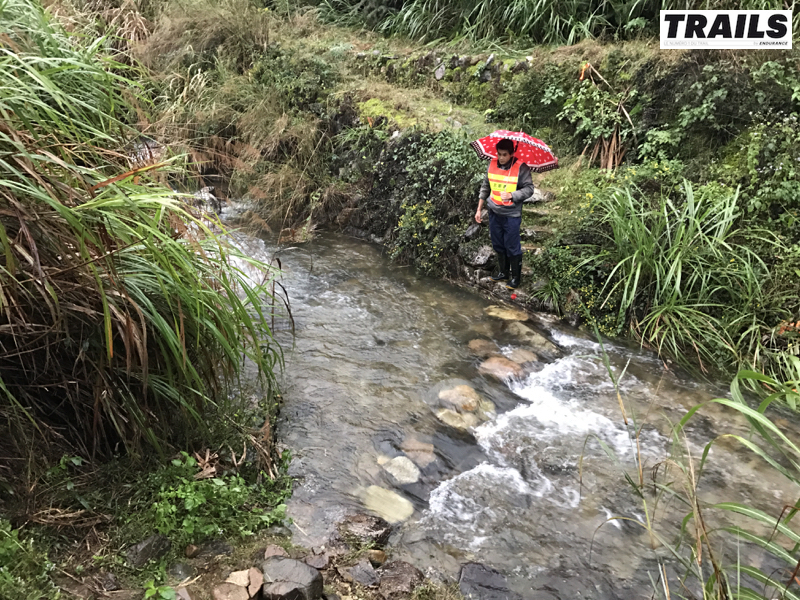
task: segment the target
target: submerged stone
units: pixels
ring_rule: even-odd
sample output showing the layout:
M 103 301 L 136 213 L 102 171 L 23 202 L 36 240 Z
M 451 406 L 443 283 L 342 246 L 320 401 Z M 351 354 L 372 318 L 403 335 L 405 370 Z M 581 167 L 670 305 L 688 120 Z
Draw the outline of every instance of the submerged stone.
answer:
M 561 356 L 562 352 L 559 348 L 540 333 L 528 326 L 521 323 L 516 322 L 508 325 L 507 331 L 514 335 L 530 346 L 535 353 L 542 354 L 554 358 Z
M 480 397 L 473 387 L 465 385 L 459 385 L 452 388 L 440 391 L 438 397 L 443 407 L 453 409 L 459 412 L 472 412 L 477 409 L 480 401 Z
M 499 355 L 499 347 L 493 342 L 488 340 L 478 339 L 473 339 L 468 343 L 468 347 L 471 353 L 477 356 L 485 358 L 487 357 Z
M 477 425 L 479 421 L 478 417 L 472 413 L 459 413 L 450 409 L 441 409 L 436 414 L 437 418 L 448 426 L 461 430 L 466 430 Z
M 367 488 L 363 500 L 365 505 L 369 510 L 374 512 L 379 515 L 391 524 L 402 522 L 410 517 L 414 511 L 413 505 L 407 499 L 392 491 L 378 486 L 372 485 Z
M 486 375 L 492 376 L 503 382 L 513 377 L 520 377 L 525 373 L 520 365 L 504 357 L 491 357 L 482 363 L 479 367 L 479 372 Z
M 395 485 L 406 485 L 414 483 L 418 481 L 420 477 L 420 472 L 416 465 L 406 456 L 400 456 L 392 459 L 382 465 L 384 469 L 390 476 Z
M 524 310 L 496 305 L 486 307 L 485 311 L 487 315 L 493 317 L 508 321 L 526 321 L 529 319 L 529 315 Z

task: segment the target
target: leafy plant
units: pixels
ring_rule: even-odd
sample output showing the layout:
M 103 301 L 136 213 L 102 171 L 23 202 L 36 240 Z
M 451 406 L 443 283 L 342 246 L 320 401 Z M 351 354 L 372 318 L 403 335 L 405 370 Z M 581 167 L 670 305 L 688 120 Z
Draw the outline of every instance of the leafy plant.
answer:
M 61 597 L 61 593 L 52 582 L 49 575 L 54 566 L 48 559 L 45 553 L 38 549 L 32 539 L 22 539 L 18 529 L 13 529 L 7 520 L 0 519 L 0 598 L 7 600 L 56 600 Z

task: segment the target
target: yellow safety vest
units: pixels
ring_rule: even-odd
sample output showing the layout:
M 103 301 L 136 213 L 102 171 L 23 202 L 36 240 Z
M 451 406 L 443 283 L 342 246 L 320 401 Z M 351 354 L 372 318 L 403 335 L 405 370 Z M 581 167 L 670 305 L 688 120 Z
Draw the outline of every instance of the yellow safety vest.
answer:
M 491 192 L 491 199 L 496 205 L 503 206 L 511 206 L 515 203 L 511 200 L 505 201 L 501 199 L 500 192 L 514 192 L 517 188 L 520 167 L 522 163 L 515 159 L 510 169 L 506 170 L 500 169 L 498 159 L 490 160 L 488 176 Z

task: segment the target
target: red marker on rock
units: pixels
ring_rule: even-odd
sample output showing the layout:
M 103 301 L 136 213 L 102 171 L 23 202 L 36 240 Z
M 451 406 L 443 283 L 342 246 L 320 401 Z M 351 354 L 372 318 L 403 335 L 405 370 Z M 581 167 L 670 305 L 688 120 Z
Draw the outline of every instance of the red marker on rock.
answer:
M 514 300 L 517 298 L 517 295 L 513 293 L 512 293 L 510 297 L 513 301 Z

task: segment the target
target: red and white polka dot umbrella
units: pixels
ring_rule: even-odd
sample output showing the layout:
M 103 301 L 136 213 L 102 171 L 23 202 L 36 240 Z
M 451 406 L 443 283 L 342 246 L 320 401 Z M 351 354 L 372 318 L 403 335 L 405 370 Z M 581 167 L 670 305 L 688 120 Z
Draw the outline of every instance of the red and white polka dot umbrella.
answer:
M 541 172 L 547 171 L 558 167 L 558 160 L 549 147 L 544 142 L 525 133 L 505 130 L 497 130 L 490 135 L 472 142 L 471 145 L 481 159 L 489 160 L 497 157 L 496 144 L 503 139 L 508 139 L 515 143 L 516 148 L 514 156 L 529 166 L 532 171 Z

